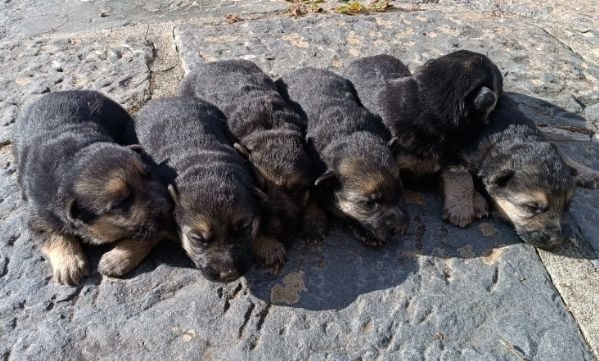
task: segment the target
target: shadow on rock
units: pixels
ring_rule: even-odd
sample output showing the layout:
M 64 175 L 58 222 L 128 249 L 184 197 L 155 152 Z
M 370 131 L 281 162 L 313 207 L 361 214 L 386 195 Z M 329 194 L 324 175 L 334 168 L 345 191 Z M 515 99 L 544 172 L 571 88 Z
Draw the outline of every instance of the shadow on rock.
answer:
M 335 226 L 323 244 L 308 244 L 299 240 L 289 252 L 289 261 L 280 276 L 276 277 L 264 272 L 255 271 L 247 276 L 252 293 L 262 300 L 276 304 L 315 310 L 342 309 L 354 302 L 359 296 L 373 291 L 389 289 L 401 284 L 407 277 L 418 272 L 421 264 L 431 258 L 482 258 L 484 262 L 494 263 L 501 257 L 502 247 L 519 242 L 509 226 L 488 219 L 472 224 L 469 228 L 461 229 L 447 224 L 441 221 L 441 199 L 438 193 L 407 191 L 407 198 L 411 219 L 408 234 L 380 249 L 366 247 L 357 240 L 343 227 Z
M 259 298 L 270 303 L 314 310 L 342 309 L 354 302 L 361 295 L 374 291 L 392 288 L 400 284 L 413 274 L 417 273 L 424 263 L 436 262 L 436 259 L 479 259 L 482 264 L 493 267 L 500 262 L 506 247 L 522 243 L 511 226 L 493 216 L 477 221 L 463 229 L 441 222 L 442 201 L 435 182 L 429 181 L 411 184 L 408 179 L 407 189 L 416 189 L 406 193 L 411 219 L 411 223 L 408 234 L 382 249 L 374 249 L 363 246 L 343 227 L 335 226 L 323 244 L 307 244 L 299 240 L 289 252 L 289 261 L 278 278 L 265 272 L 254 271 L 248 275 L 251 290 Z M 581 116 L 559 107 L 544 100 L 516 93 L 510 93 L 524 111 L 565 154 L 599 170 L 599 146 L 591 142 L 594 125 Z M 591 224 L 585 226 L 581 211 L 585 211 L 584 205 L 599 201 L 599 191 L 577 190 L 567 221 L 570 231 L 570 241 L 552 252 L 565 257 L 587 259 L 596 262 L 598 246 L 593 249 Z M 528 246 L 522 249 L 534 250 Z

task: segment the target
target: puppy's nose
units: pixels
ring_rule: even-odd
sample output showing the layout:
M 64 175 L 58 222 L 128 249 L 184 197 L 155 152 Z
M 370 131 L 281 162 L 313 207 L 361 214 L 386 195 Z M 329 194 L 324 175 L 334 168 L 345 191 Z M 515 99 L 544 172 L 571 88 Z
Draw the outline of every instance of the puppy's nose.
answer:
M 227 270 L 221 271 L 219 274 L 219 279 L 224 282 L 227 282 L 232 281 L 236 279 L 240 276 L 239 272 L 235 269 L 229 269 Z
M 397 209 L 393 211 L 387 218 L 384 224 L 388 227 L 396 229 L 402 232 L 406 229 L 409 223 L 409 219 L 407 211 Z

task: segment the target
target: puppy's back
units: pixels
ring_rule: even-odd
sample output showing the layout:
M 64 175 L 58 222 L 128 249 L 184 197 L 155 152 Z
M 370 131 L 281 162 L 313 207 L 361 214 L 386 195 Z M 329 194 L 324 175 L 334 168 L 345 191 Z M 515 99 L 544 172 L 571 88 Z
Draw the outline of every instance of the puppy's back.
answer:
M 212 104 L 193 97 L 174 97 L 151 101 L 142 108 L 135 116 L 135 130 L 140 143 L 157 163 L 167 162 L 178 174 L 160 171 L 160 175 L 163 180 L 170 183 L 176 177 L 182 179 L 200 173 L 204 175 L 217 174 L 223 175 L 232 174 L 240 177 L 239 181 L 248 184 L 252 184 L 245 162 L 234 149 L 231 144 L 231 137 L 228 132 L 222 112 Z
M 385 87 L 388 81 L 411 76 L 409 69 L 398 59 L 390 55 L 384 54 L 374 56 L 361 58 L 350 63 L 345 71 L 344 76 L 352 82 L 363 105 L 376 114 L 381 114 L 380 103 L 378 98 Z
M 314 143 L 317 149 L 325 147 L 338 138 L 362 131 L 372 133 L 386 141 L 390 138 L 389 133 L 380 120 L 361 105 L 352 84 L 346 79 L 330 71 L 312 68 L 303 68 L 290 73 L 277 81 L 282 94 L 291 101 L 306 114 L 308 120 L 307 129 L 307 135 Z
M 185 96 L 195 96 L 211 103 L 221 109 L 227 118 L 227 123 L 234 135 L 241 139 L 256 131 L 262 131 L 279 128 L 289 128 L 300 133 L 305 126 L 305 121 L 300 114 L 295 114 L 290 106 L 283 100 L 273 80 L 254 63 L 244 60 L 227 60 L 210 63 L 199 64 L 181 83 L 179 93 Z
M 52 189 L 58 187 L 57 183 L 64 174 L 64 169 L 78 151 L 91 144 L 99 142 L 111 143 L 116 142 L 121 143 L 125 141 L 124 136 L 125 130 L 131 123 L 131 119 L 125 110 L 116 103 L 98 92 L 92 91 L 65 91 L 52 93 L 43 96 L 31 105 L 17 121 L 14 151 L 18 166 L 19 180 L 26 194 L 30 192 L 29 187 L 38 188 L 35 183 L 41 180 L 44 184 L 43 189 Z
M 239 97 L 246 96 L 253 92 L 261 93 L 268 92 L 278 92 L 274 83 L 256 64 L 249 61 L 243 60 L 227 60 L 210 63 L 199 64 L 189 75 L 185 77 L 180 86 L 179 94 L 183 96 L 194 96 L 207 101 L 217 106 L 227 117 L 236 106 Z
M 43 138 L 57 136 L 66 133 L 86 135 L 90 137 L 90 141 L 94 139 L 124 142 L 124 132 L 131 119 L 127 113 L 121 106 L 98 92 L 92 91 L 65 91 L 50 93 L 43 96 L 29 107 L 17 124 L 16 142 L 17 146 L 38 141 L 37 137 Z

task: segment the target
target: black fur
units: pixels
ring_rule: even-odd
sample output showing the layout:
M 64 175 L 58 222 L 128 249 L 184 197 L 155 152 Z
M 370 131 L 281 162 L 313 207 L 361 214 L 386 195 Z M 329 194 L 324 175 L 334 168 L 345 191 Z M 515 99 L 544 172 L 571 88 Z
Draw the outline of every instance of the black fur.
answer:
M 247 252 L 251 242 L 252 222 L 259 218 L 253 190 L 254 184 L 247 161 L 240 156 L 232 146 L 231 138 L 220 110 L 211 104 L 193 97 L 176 97 L 150 101 L 135 115 L 135 128 L 139 142 L 158 165 L 161 179 L 166 183 L 174 185 L 177 193 L 175 216 L 184 247 L 192 260 L 208 278 L 227 281 L 240 276 L 248 266 Z M 211 223 L 211 235 L 200 234 L 198 227 L 199 218 Z M 233 225 L 234 217 L 243 217 L 248 221 Z
M 390 139 L 390 135 L 380 119 L 361 106 L 351 83 L 345 79 L 331 72 L 312 68 L 304 68 L 291 73 L 277 82 L 282 94 L 306 114 L 307 120 L 307 141 L 320 174 L 327 172 L 334 175 L 316 187 L 320 203 L 332 213 L 349 221 L 361 239 L 368 238 L 367 243 L 380 244 L 388 241 L 391 237 L 405 228 L 408 220 L 403 201 L 402 187 L 397 166 L 387 143 Z M 359 199 L 357 194 L 368 180 L 375 174 L 385 178 L 387 188 L 383 191 L 382 198 L 370 205 L 365 205 L 367 200 Z M 339 202 L 341 198 L 351 203 L 358 214 L 350 215 L 340 207 Z M 342 168 L 349 164 L 356 168 L 350 174 Z M 368 209 L 371 205 L 377 209 Z
M 436 171 L 445 163 L 454 159 L 457 152 L 465 146 L 482 131 L 488 122 L 488 112 L 494 107 L 496 95 L 502 92 L 502 77 L 496 65 L 484 55 L 464 50 L 460 50 L 427 62 L 412 75 L 401 61 L 389 55 L 380 55 L 356 60 L 349 65 L 345 74 L 353 83 L 363 104 L 373 112 L 380 115 L 384 123 L 398 140 L 396 152 L 400 155 L 408 155 L 423 159 L 431 159 L 437 162 Z M 427 170 L 412 169 L 416 173 L 423 173 Z
M 119 144 L 125 144 L 125 130 L 131 122 L 130 115 L 116 103 L 95 91 L 65 91 L 46 94 L 31 105 L 17 123 L 14 151 L 18 166 L 18 179 L 31 216 L 30 225 L 37 231 L 66 233 L 79 236 L 94 243 L 102 243 L 115 240 L 95 240 L 81 223 L 91 222 L 98 216 L 104 213 L 111 202 L 100 194 L 75 192 L 75 186 L 84 179 L 102 179 L 107 173 L 141 162 L 139 154 Z M 121 229 L 127 234 L 133 236 L 160 228 L 168 217 L 170 207 L 166 192 L 157 181 L 148 187 L 148 218 L 141 223 L 130 224 L 131 230 Z M 75 200 L 77 223 L 67 216 L 69 203 Z
M 304 200 L 303 193 L 308 190 L 314 179 L 304 139 L 305 119 L 282 98 L 271 78 L 252 62 L 243 60 L 229 60 L 198 65 L 183 81 L 180 88 L 181 95 L 194 96 L 209 101 L 221 109 L 227 118 L 227 123 L 232 133 L 244 147 L 249 150 L 248 158 L 256 171 L 260 185 L 267 195 L 267 200 L 263 205 L 263 214 L 261 232 L 273 237 L 285 239 L 295 234 L 298 227 Z M 291 187 L 286 186 L 286 181 L 292 176 L 302 179 Z

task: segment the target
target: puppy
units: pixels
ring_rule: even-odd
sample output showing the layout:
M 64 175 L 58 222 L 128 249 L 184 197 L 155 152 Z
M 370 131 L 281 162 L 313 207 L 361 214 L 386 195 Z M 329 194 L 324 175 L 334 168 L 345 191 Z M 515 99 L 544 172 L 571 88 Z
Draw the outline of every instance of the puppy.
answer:
M 382 117 L 383 121 L 397 140 L 395 154 L 401 169 L 417 176 L 435 173 L 444 168 L 441 175 L 446 190 L 446 183 L 473 182 L 462 168 L 454 167 L 456 154 L 480 134 L 488 123 L 489 115 L 502 91 L 502 77 L 496 65 L 484 55 L 464 50 L 460 50 L 427 62 L 412 75 L 401 61 L 389 55 L 380 55 L 356 60 L 349 65 L 345 74 L 353 83 L 363 104 L 369 109 Z M 445 194 L 444 219 L 463 227 L 477 217 L 487 215 L 487 204 L 482 196 L 474 193 L 467 205 L 453 201 L 455 197 Z
M 207 100 L 221 109 L 227 117 L 227 123 L 231 131 L 238 141 L 235 147 L 248 158 L 253 167 L 260 188 L 265 194 L 261 202 L 262 210 L 261 227 L 260 232 L 269 242 L 260 242 L 259 247 L 255 247 L 254 257 L 259 265 L 273 267 L 277 269 L 284 263 L 286 255 L 285 248 L 278 240 L 286 240 L 296 233 L 300 225 L 301 217 L 309 196 L 309 190 L 315 178 L 305 144 L 305 118 L 282 98 L 271 78 L 252 62 L 243 60 L 229 60 L 198 65 L 183 81 L 180 88 L 181 95 L 194 96 Z M 308 226 L 307 231 L 319 231 L 316 227 Z M 318 233 L 311 237 L 320 237 Z
M 409 221 L 403 198 L 403 192 L 399 168 L 394 160 L 389 144 L 390 134 L 379 119 L 361 105 L 350 82 L 332 72 L 311 68 L 305 68 L 296 71 L 280 79 L 278 83 L 281 93 L 305 112 L 307 119 L 307 142 L 321 174 L 315 182 L 317 196 L 320 203 L 331 213 L 348 221 L 357 237 L 367 245 L 376 246 L 384 244 L 397 234 L 404 232 Z
M 599 180 L 598 172 L 580 166 L 570 160 L 564 161 L 557 150 L 519 109 L 517 104 L 506 95 L 502 95 L 491 117 L 490 125 L 472 146 L 465 149 L 460 155 L 467 169 L 479 178 L 486 192 L 501 216 L 513 224 L 519 236 L 526 242 L 543 249 L 552 249 L 564 241 L 562 217 L 568 206 L 574 191 L 575 180 L 580 185 L 589 186 L 589 179 Z M 470 190 L 465 187 L 455 194 L 463 191 L 468 198 Z M 578 177 L 572 178 L 573 171 Z
M 80 239 L 91 244 L 104 244 L 119 241 L 115 248 L 100 259 L 99 270 L 103 275 L 122 276 L 138 264 L 149 251 L 152 243 L 159 241 L 169 219 L 172 206 L 165 188 L 155 179 L 136 151 L 115 142 L 124 142 L 124 132 L 131 120 L 124 109 L 99 93 L 91 91 L 67 91 L 47 94 L 32 104 L 16 124 L 15 155 L 18 166 L 18 176 L 29 215 L 28 226 L 43 239 L 42 250 L 52 265 L 54 281 L 75 286 L 88 271 L 88 262 L 81 248 Z
M 208 279 L 225 282 L 235 280 L 244 273 L 248 265 L 246 252 L 258 230 L 260 220 L 254 192 L 254 185 L 249 165 L 233 147 L 222 113 L 213 105 L 194 97 L 175 97 L 150 101 L 135 115 L 135 130 L 139 142 L 157 165 L 157 173 L 162 181 L 166 184 L 175 203 L 175 220 L 182 245 L 189 257 Z

